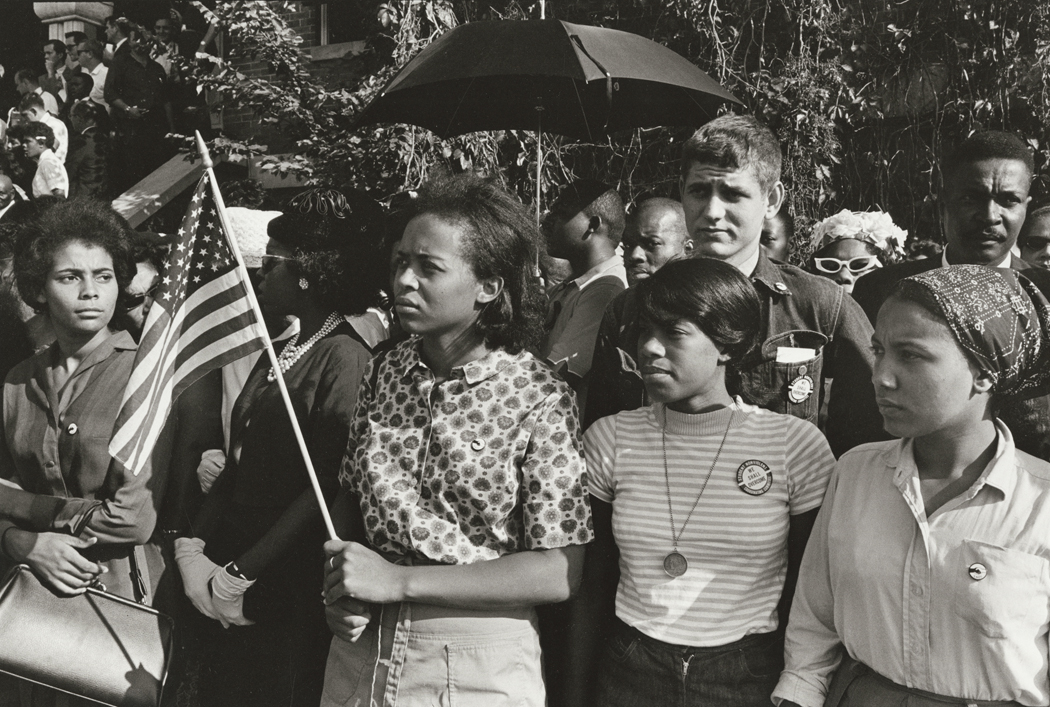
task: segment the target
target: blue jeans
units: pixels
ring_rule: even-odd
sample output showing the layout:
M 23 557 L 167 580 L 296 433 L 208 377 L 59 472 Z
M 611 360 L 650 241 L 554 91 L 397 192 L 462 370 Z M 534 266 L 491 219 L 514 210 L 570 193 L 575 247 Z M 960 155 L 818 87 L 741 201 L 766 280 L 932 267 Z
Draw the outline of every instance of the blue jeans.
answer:
M 783 666 L 783 637 L 780 632 L 752 635 L 730 644 L 714 647 L 697 647 L 668 644 L 649 637 L 617 620 L 614 636 L 606 648 L 599 674 L 596 705 L 603 707 L 767 707 Z

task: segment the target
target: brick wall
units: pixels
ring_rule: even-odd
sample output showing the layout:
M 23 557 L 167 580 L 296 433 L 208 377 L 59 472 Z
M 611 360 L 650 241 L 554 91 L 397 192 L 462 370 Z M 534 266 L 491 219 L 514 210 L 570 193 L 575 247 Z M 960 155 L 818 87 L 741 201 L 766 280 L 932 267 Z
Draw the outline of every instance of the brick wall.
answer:
M 251 138 L 262 144 L 270 145 L 270 152 L 280 152 L 290 147 L 288 139 L 278 134 L 271 126 L 262 126 L 250 111 L 244 109 L 232 110 L 226 109 L 223 114 L 223 131 L 231 137 L 240 139 Z M 310 47 L 318 46 L 320 41 L 320 8 L 316 5 L 296 2 L 294 11 L 283 13 L 288 26 L 296 31 L 304 39 L 300 47 L 306 53 Z M 276 76 L 270 72 L 267 62 L 258 62 L 241 61 L 233 63 L 237 70 L 248 76 L 272 79 Z

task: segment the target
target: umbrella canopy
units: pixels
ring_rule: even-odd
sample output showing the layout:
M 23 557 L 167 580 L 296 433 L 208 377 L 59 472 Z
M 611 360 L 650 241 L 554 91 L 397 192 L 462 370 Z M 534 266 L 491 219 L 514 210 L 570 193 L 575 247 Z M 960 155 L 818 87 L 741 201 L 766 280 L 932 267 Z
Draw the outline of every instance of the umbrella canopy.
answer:
M 588 141 L 624 129 L 664 126 L 698 126 L 711 119 L 720 105 L 741 102 L 688 60 L 656 42 L 630 33 L 551 20 L 481 21 L 461 25 L 442 35 L 402 68 L 380 95 L 360 115 L 358 125 L 393 122 L 422 126 L 443 137 L 478 131 L 517 129 L 546 131 Z

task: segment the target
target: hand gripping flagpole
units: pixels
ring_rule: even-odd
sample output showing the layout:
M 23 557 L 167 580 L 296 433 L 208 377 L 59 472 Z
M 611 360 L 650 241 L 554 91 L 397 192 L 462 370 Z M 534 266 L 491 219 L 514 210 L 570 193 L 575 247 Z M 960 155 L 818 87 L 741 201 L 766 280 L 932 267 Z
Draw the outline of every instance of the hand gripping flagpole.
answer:
M 288 392 L 275 350 L 269 336 L 264 336 L 265 347 L 275 374 L 276 380 L 304 461 L 306 469 L 330 539 L 339 539 L 336 533 L 310 456 Z M 229 235 L 230 246 L 237 262 L 237 266 L 246 288 L 248 300 L 259 322 L 264 323 L 263 315 L 251 284 L 250 277 L 229 224 L 224 203 L 213 169 L 213 163 L 205 143 L 199 131 L 195 131 L 197 146 L 212 188 L 217 210 L 225 232 Z

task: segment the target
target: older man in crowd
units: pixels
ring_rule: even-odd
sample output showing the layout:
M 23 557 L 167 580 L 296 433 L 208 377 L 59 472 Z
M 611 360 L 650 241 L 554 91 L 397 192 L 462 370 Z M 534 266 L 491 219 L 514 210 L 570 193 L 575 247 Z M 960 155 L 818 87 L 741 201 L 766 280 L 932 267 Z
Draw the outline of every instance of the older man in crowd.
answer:
M 109 112 L 110 108 L 105 98 L 105 85 L 109 69 L 103 62 L 103 47 L 99 42 L 90 39 L 77 44 L 77 52 L 83 71 L 91 78 L 93 85 L 89 95 L 90 100 L 103 107 Z
M 963 141 L 941 166 L 943 181 L 939 204 L 947 245 L 941 257 L 905 262 L 878 270 L 858 280 L 853 295 L 873 323 L 880 308 L 900 279 L 948 265 L 972 264 L 1020 270 L 1045 294 L 1050 295 L 1050 271 L 1033 267 L 1011 253 L 1025 222 L 1034 172 L 1034 160 L 1030 149 L 1018 136 L 1006 132 L 988 131 L 977 133 Z M 1012 431 L 1018 448 L 1050 461 L 1050 397 L 1004 404 L 999 415 Z M 874 399 L 874 389 L 870 383 L 847 392 L 851 404 L 870 408 Z M 879 423 L 859 432 L 865 441 L 888 438 Z

